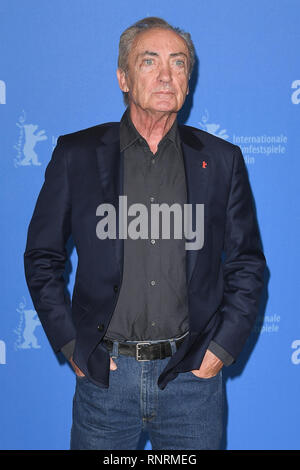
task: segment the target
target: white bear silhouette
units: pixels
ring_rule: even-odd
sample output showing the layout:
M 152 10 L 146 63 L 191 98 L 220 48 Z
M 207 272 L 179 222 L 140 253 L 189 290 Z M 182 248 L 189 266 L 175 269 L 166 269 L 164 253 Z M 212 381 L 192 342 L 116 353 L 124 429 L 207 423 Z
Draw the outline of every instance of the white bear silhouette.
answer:
M 35 348 L 39 348 L 42 346 L 38 345 L 37 339 L 34 334 L 34 329 L 35 331 L 36 326 L 41 325 L 41 324 L 37 316 L 37 314 L 35 310 L 23 310 L 24 315 L 25 319 L 25 327 L 23 333 L 24 342 L 18 347 L 24 349 Z
M 38 161 L 38 157 L 34 149 L 35 146 L 38 141 L 42 141 L 47 139 L 47 137 L 44 130 L 40 130 L 36 135 L 35 132 L 39 125 L 29 124 L 24 124 L 23 126 L 25 133 L 25 141 L 24 145 L 23 150 L 25 157 L 19 164 L 24 166 L 32 164 L 35 165 L 40 165 L 42 164 Z

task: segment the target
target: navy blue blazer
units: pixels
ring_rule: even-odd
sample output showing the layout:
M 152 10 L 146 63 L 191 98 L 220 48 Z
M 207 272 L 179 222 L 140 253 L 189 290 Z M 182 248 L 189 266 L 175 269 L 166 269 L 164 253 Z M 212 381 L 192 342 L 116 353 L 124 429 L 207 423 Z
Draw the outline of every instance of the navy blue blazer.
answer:
M 73 359 L 85 375 L 99 387 L 109 387 L 110 358 L 107 350 L 101 343 L 115 308 L 122 281 L 123 251 L 123 240 L 118 238 L 101 240 L 96 236 L 96 224 L 100 220 L 96 213 L 98 205 L 106 202 L 118 209 L 118 197 L 123 194 L 123 159 L 120 151 L 119 122 L 104 124 L 59 137 L 57 144 L 45 173 L 45 180 L 41 190 L 29 225 L 24 260 L 26 280 L 33 303 L 50 343 L 56 353 L 69 341 L 76 339 Z M 204 204 L 204 244 L 201 250 L 186 250 L 186 271 L 190 330 L 182 345 L 172 357 L 158 379 L 158 386 L 162 389 L 180 373 L 199 368 L 208 345 L 212 339 L 236 359 L 247 340 L 257 315 L 265 265 L 247 172 L 240 148 L 226 141 L 201 130 L 184 125 L 179 127 L 186 177 L 188 203 Z M 71 303 L 66 295 L 64 274 L 67 257 L 66 245 L 71 235 L 79 258 Z

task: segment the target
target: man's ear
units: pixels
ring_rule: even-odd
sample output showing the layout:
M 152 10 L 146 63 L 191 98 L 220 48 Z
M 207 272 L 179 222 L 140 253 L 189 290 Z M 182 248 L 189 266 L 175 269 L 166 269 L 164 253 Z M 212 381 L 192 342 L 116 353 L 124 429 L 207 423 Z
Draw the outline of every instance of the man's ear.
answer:
M 124 92 L 128 92 L 129 90 L 127 83 L 126 75 L 125 71 L 118 68 L 117 71 L 117 77 L 120 89 Z

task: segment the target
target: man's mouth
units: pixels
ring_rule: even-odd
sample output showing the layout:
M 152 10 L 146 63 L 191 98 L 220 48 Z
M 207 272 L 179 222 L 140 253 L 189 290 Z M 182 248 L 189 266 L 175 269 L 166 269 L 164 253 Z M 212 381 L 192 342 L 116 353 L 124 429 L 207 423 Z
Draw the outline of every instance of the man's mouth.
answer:
M 173 92 L 169 91 L 157 91 L 159 92 L 154 92 L 154 94 L 168 95 L 173 94 L 174 94 Z

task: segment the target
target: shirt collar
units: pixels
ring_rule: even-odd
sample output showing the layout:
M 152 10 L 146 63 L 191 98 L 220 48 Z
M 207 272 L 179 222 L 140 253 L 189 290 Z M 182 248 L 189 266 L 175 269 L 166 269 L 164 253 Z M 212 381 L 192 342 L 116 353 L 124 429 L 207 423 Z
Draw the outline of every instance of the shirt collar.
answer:
M 136 141 L 140 140 L 148 145 L 146 141 L 140 134 L 137 130 L 132 122 L 130 115 L 129 108 L 127 108 L 123 115 L 121 119 L 120 126 L 120 150 L 123 151 L 127 148 L 134 144 Z M 159 143 L 167 139 L 174 143 L 174 144 L 178 146 L 179 138 L 178 126 L 177 119 L 175 119 L 174 123 L 168 132 Z

